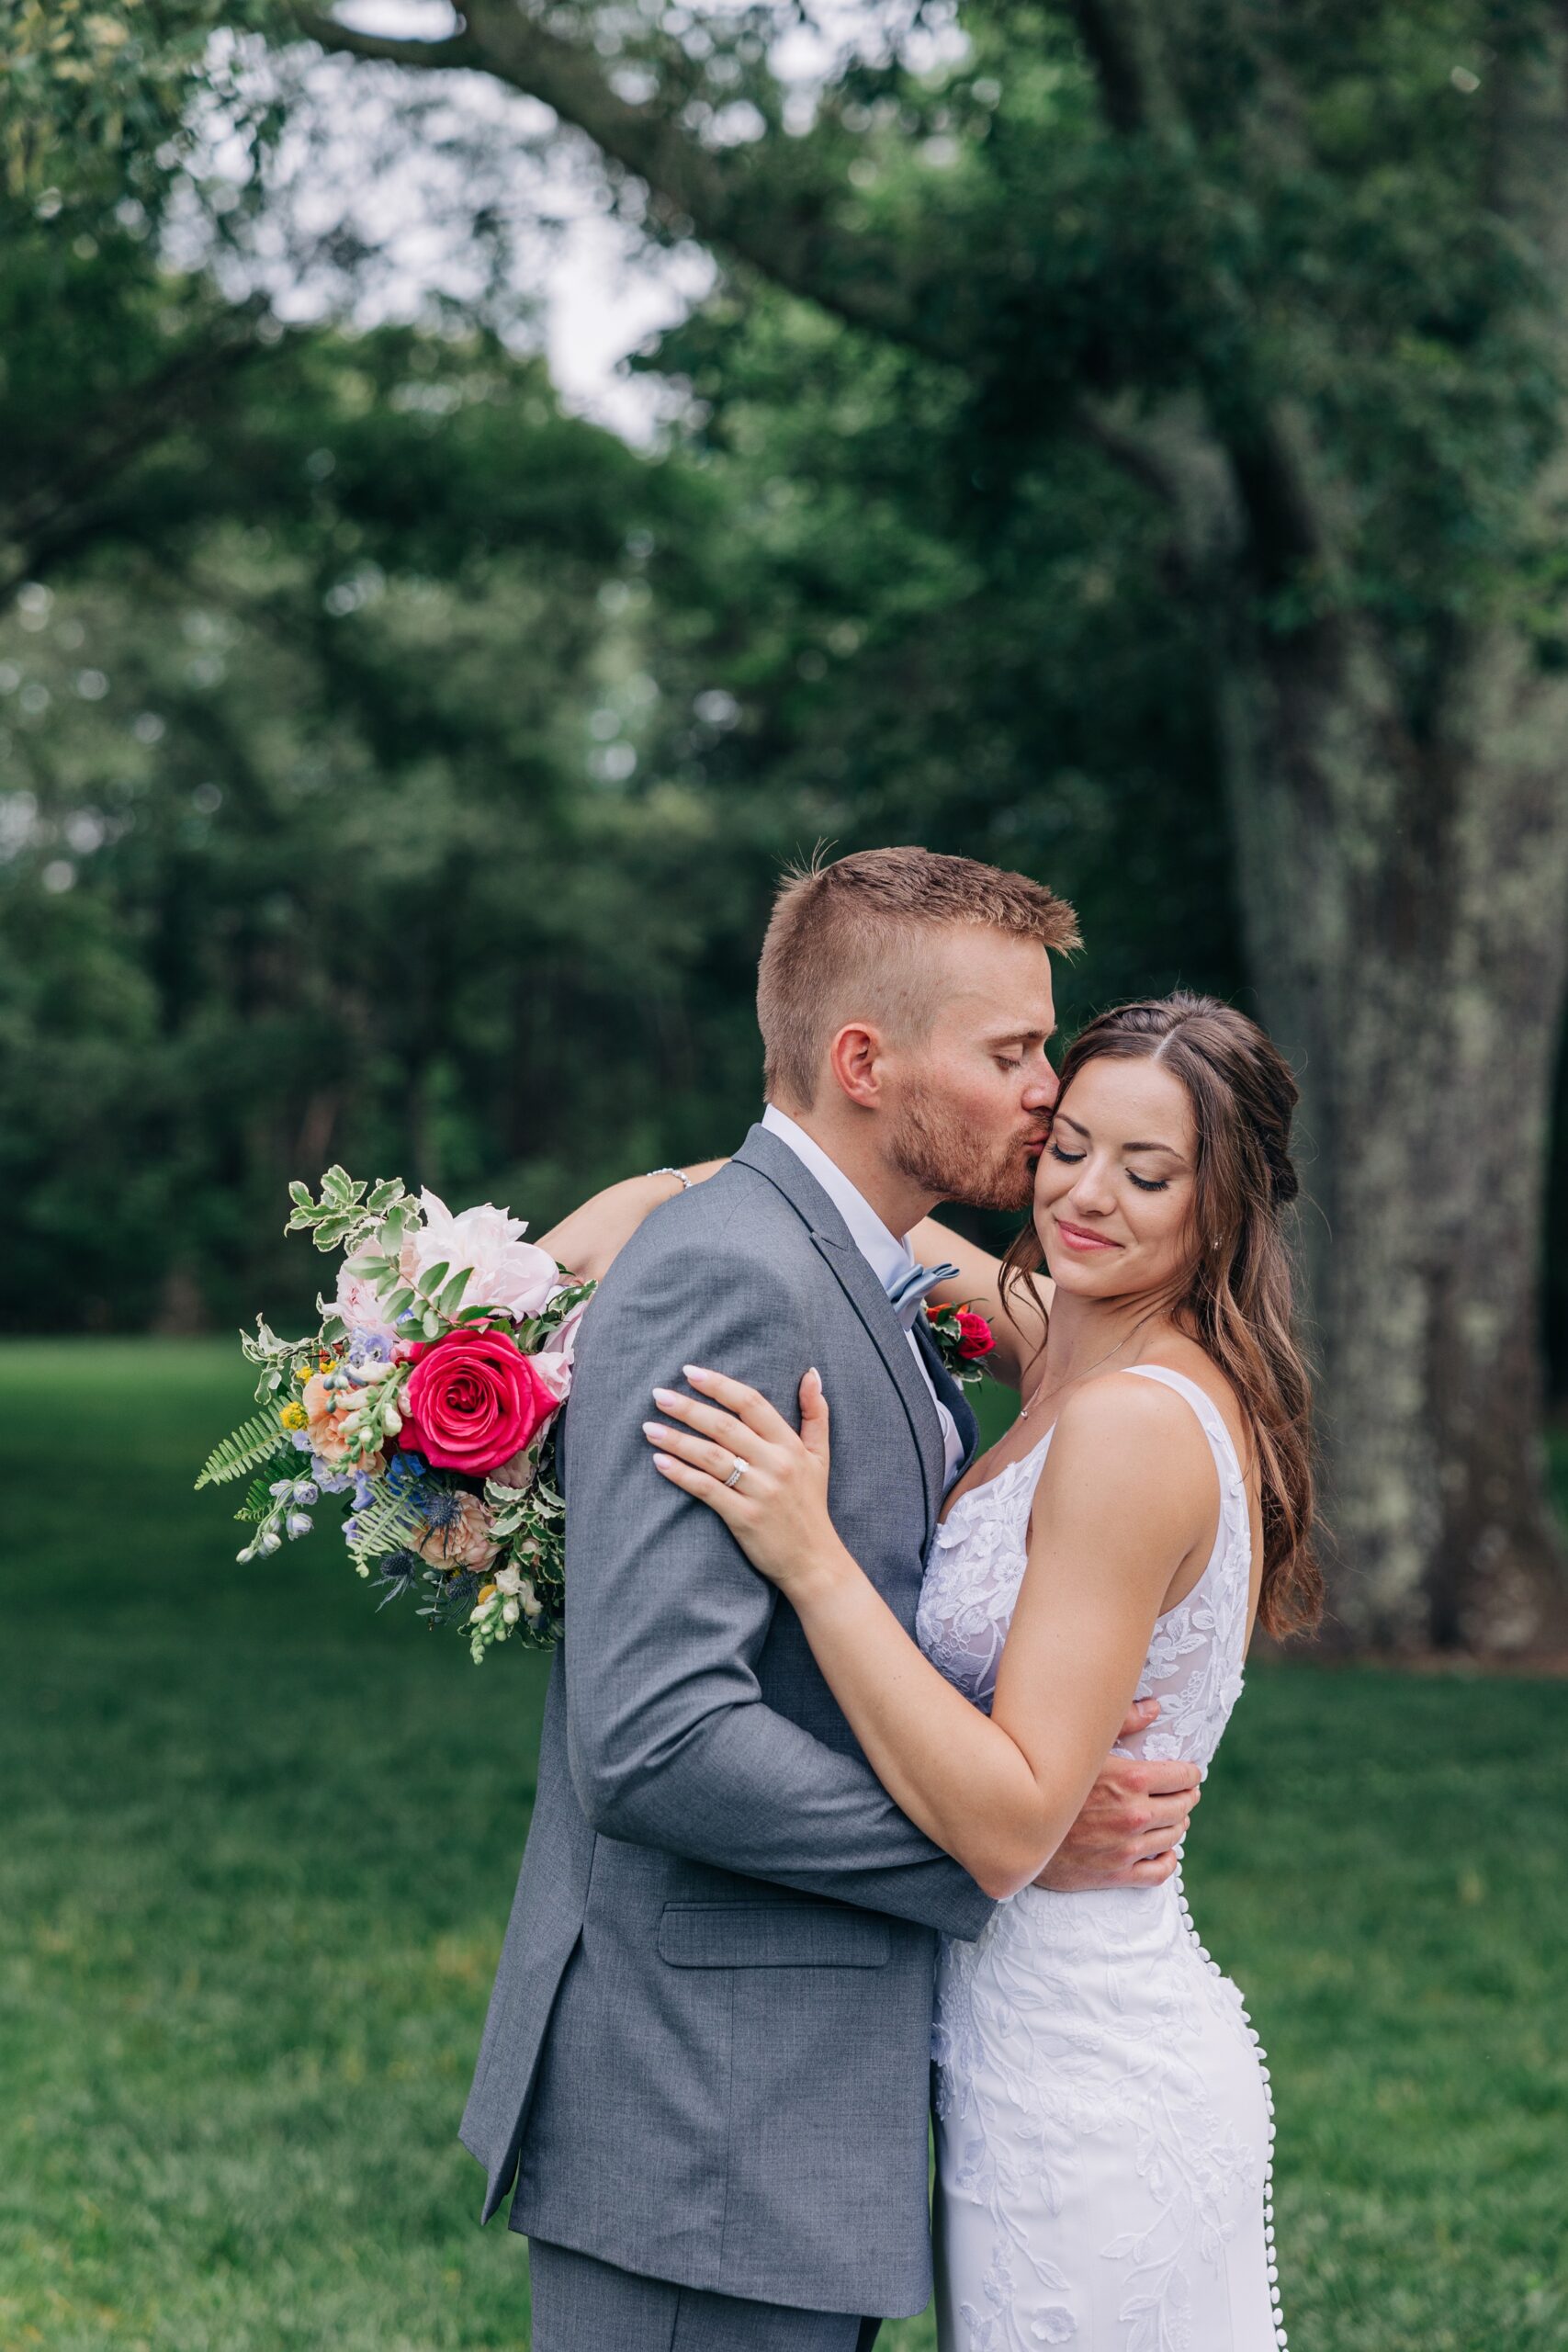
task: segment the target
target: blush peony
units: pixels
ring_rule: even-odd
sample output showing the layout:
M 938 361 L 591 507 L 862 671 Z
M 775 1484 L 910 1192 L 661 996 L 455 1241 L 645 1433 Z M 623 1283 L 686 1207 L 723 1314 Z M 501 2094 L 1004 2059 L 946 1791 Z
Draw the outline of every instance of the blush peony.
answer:
M 527 1447 L 558 1408 L 560 1401 L 509 1337 L 485 1327 L 454 1330 L 437 1340 L 410 1349 L 412 1367 L 402 1399 L 401 1447 L 420 1453 L 433 1465 L 484 1476 Z
M 560 1270 L 547 1252 L 523 1239 L 526 1225 L 491 1204 L 471 1207 L 454 1216 L 438 1196 L 427 1191 L 421 1193 L 422 1227 L 405 1238 L 400 1256 L 400 1271 L 407 1283 L 445 1263 L 449 1274 L 467 1267 L 470 1276 L 462 1298 L 464 1306 L 493 1306 L 518 1321 L 538 1315 L 561 1283 Z
M 389 1351 L 391 1343 L 391 1325 L 378 1294 L 360 1265 L 350 1258 L 340 1267 L 334 1304 L 350 1333 L 384 1339 Z

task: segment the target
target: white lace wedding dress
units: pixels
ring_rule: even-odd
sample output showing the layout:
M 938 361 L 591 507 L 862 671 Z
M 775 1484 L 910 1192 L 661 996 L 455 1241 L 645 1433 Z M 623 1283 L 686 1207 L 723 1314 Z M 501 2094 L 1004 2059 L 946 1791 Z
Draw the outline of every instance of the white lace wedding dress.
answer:
M 1030 1888 L 1000 1905 L 979 1939 L 943 1946 L 936 2011 L 938 2321 L 941 2352 L 1277 2352 L 1288 2340 L 1280 2320 L 1271 2199 L 1272 2118 L 1266 2067 L 1238 1992 L 1198 1942 L 1179 1876 L 1159 1887 L 1065 1896 Z M 1157 1621 L 1138 1694 L 1158 1696 L 1162 1712 L 1134 1751 L 1209 1764 L 1242 1686 L 1252 1543 L 1244 1478 L 1223 1417 L 1197 1385 L 1165 1367 L 1139 1366 L 1190 1402 L 1214 1453 L 1222 1500 L 1214 1551 L 1192 1593 Z M 918 1639 L 946 1677 L 987 1710 L 1022 1573 L 1031 1506 L 1051 1432 L 1028 1455 L 957 1498 L 938 1535 L 919 1608 Z

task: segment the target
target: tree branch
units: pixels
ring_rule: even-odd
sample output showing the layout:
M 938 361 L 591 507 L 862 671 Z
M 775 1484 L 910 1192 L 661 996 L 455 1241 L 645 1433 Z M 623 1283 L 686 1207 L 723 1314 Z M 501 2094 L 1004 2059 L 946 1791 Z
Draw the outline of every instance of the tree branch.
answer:
M 395 63 L 420 71 L 478 66 L 466 32 L 434 40 L 390 37 L 357 30 L 305 6 L 295 11 L 301 31 L 324 48 L 367 59 Z
M 130 387 L 95 419 L 90 419 L 73 429 L 70 461 L 52 474 L 30 482 L 26 494 L 0 514 L 0 546 L 6 553 L 0 571 L 0 606 L 27 581 L 39 576 L 91 540 L 102 524 L 104 494 L 118 484 L 133 460 L 211 398 L 240 369 L 267 351 L 255 332 L 261 306 L 253 303 L 220 311 L 207 337 L 175 356 L 153 378 Z
M 1216 442 L 1195 401 L 1172 404 L 1154 415 L 1139 415 L 1130 399 L 1109 401 L 1086 398 L 1077 406 L 1078 422 L 1088 437 L 1128 476 L 1154 493 L 1168 510 L 1174 526 L 1173 556 L 1195 587 L 1213 578 L 1218 567 L 1235 557 L 1245 537 L 1245 525 L 1233 469 L 1223 447 Z
M 841 190 L 826 176 L 814 185 L 781 185 L 749 149 L 709 150 L 662 107 L 626 100 L 613 88 L 597 52 L 548 29 L 513 0 L 468 0 L 461 33 L 425 42 L 358 33 L 313 9 L 297 11 L 300 29 L 328 51 L 427 70 L 462 68 L 485 72 L 547 105 L 561 119 L 585 133 L 606 157 L 646 184 L 668 222 L 688 222 L 696 234 L 786 289 L 859 326 L 946 360 L 962 356 L 963 338 L 953 330 L 939 331 L 925 314 L 925 281 L 905 249 L 843 228 L 831 215 Z M 791 142 L 792 161 L 804 162 L 806 142 Z
M 1302 562 L 1330 562 L 1331 532 L 1311 429 L 1304 413 L 1286 403 L 1259 397 L 1249 401 L 1245 385 L 1226 384 L 1210 402 L 1212 440 L 1228 454 L 1233 496 L 1216 505 L 1206 488 L 1194 512 L 1190 487 L 1178 493 L 1176 503 L 1199 528 L 1198 548 L 1213 548 L 1215 521 L 1228 530 L 1239 506 L 1246 516 L 1261 573 L 1271 584 Z M 1067 0 L 1074 21 L 1097 78 L 1108 123 L 1122 137 L 1146 136 L 1189 161 L 1195 176 L 1201 175 L 1198 147 L 1179 93 L 1168 69 L 1160 21 L 1145 0 Z M 1247 297 L 1222 267 L 1210 272 L 1207 291 L 1222 315 L 1245 313 Z M 1109 448 L 1103 421 L 1096 435 Z
M 1122 136 L 1145 131 L 1171 142 L 1184 140 L 1188 132 L 1184 114 L 1167 71 L 1160 30 L 1141 0 L 1068 0 L 1070 13 L 1097 77 L 1108 122 Z

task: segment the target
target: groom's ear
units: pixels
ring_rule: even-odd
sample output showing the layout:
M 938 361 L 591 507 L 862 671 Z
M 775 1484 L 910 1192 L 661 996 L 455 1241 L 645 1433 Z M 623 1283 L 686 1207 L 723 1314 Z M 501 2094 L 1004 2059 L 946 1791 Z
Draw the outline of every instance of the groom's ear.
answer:
M 828 1058 L 831 1080 L 848 1100 L 863 1109 L 876 1110 L 885 1102 L 886 1046 L 882 1032 L 870 1022 L 859 1021 L 842 1024 L 830 1042 Z

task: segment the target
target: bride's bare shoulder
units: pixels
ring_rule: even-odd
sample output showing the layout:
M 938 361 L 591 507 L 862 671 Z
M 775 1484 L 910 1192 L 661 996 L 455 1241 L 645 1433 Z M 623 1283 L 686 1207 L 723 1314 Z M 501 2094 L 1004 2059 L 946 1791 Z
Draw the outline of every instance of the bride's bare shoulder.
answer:
M 1041 1481 L 1042 1509 L 1036 1515 L 1036 1528 L 1081 1523 L 1103 1550 L 1131 1545 L 1139 1557 L 1161 1570 L 1194 1540 L 1204 1513 L 1212 1504 L 1213 1469 L 1208 1442 L 1190 1404 L 1163 1383 L 1136 1376 L 1126 1368 L 1093 1376 L 1068 1398 L 1058 1415 Z
M 1234 1385 L 1200 1343 L 1179 1333 L 1163 1334 L 1141 1361 L 1149 1365 L 1179 1373 L 1198 1385 L 1219 1410 L 1240 1456 L 1245 1459 L 1247 1452 L 1248 1426 L 1247 1414 Z

